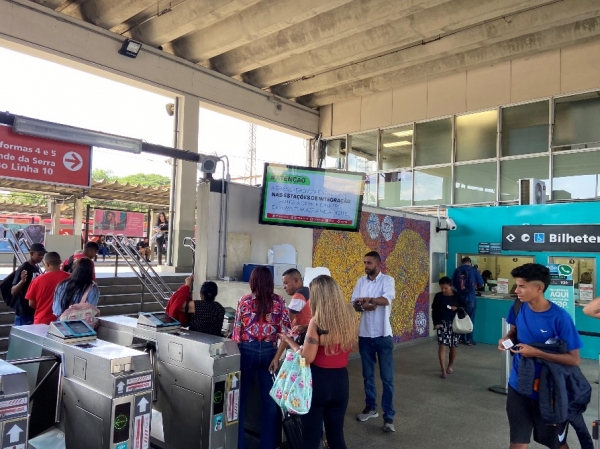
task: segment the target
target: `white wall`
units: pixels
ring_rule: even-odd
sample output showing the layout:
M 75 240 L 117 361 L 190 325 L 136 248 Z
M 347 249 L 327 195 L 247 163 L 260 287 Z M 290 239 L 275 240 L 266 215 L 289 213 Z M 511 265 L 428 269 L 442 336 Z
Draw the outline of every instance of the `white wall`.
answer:
M 232 245 L 231 234 L 245 234 L 250 236 L 250 246 L 248 259 L 240 263 L 254 263 L 263 264 L 267 263 L 267 253 L 274 245 L 288 243 L 294 246 L 297 252 L 297 262 L 301 269 L 312 266 L 312 248 L 313 234 L 312 229 L 269 225 L 262 225 L 258 223 L 259 216 L 261 188 L 238 184 L 230 183 L 229 212 L 228 232 L 230 236 L 230 250 Z M 208 256 L 207 279 L 213 279 L 217 278 L 217 267 L 219 224 L 219 215 L 221 197 L 220 193 L 211 192 L 209 203 Z M 238 270 L 226 275 L 241 278 L 241 265 Z M 227 256 L 232 258 L 237 255 L 233 253 Z

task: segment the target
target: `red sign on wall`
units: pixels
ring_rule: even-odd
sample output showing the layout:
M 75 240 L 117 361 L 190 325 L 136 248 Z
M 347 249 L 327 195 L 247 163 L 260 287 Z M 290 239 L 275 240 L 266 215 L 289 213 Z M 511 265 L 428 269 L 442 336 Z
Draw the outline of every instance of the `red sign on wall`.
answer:
M 81 187 L 89 187 L 91 178 L 91 147 L 82 145 L 57 141 L 35 137 L 14 134 L 10 126 L 0 126 L 0 178 L 9 178 Z

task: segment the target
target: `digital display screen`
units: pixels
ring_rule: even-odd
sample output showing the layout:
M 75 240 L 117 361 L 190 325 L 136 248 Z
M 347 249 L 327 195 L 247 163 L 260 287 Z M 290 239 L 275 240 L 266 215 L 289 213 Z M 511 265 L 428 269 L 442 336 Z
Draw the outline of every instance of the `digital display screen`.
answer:
M 224 407 L 225 397 L 225 381 L 220 381 L 215 383 L 215 386 L 213 398 L 213 415 L 223 413 Z
M 161 322 L 167 324 L 176 324 L 179 322 L 173 318 L 165 313 L 155 313 L 154 316 L 157 319 Z
M 113 443 L 118 443 L 129 440 L 130 419 L 131 403 L 127 402 L 122 404 L 116 405 L 114 414 L 113 435 Z
M 87 325 L 80 321 L 70 321 L 72 322 L 68 322 L 67 326 L 71 329 L 73 333 L 78 334 L 88 334 L 92 332 L 90 329 Z
M 62 323 L 56 322 L 55 325 L 58 330 L 62 333 L 66 335 L 71 335 L 71 333 Z
M 350 231 L 358 231 L 359 227 L 363 201 L 363 195 L 366 183 L 365 173 L 343 172 L 332 170 L 266 163 L 264 169 L 259 224 L 266 224 Z

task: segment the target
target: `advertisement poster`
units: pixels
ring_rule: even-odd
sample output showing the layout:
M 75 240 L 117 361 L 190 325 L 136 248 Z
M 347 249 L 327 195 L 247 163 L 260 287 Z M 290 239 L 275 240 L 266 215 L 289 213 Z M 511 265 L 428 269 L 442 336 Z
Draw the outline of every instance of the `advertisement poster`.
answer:
M 16 238 L 20 239 L 23 233 L 27 234 L 31 240 L 32 243 L 40 243 L 44 244 L 45 240 L 46 228 L 44 225 L 34 224 L 14 223 L 12 219 L 5 219 L 0 222 L 0 253 L 7 253 L 12 254 L 12 249 L 7 239 L 12 239 L 9 230 L 12 230 Z M 27 252 L 24 245 L 22 245 L 23 250 Z
M 262 224 L 269 224 L 319 228 L 352 231 L 358 231 L 365 179 L 365 174 L 273 164 L 265 164 L 265 169 L 259 221 Z
M 544 294 L 545 298 L 566 310 L 575 322 L 575 309 L 574 290 L 573 279 L 552 279 L 550 285 Z
M 28 180 L 45 183 L 66 185 L 80 187 L 89 187 L 91 180 L 91 147 L 82 145 L 22 135 L 14 134 L 10 126 L 0 126 L 0 177 Z
M 144 222 L 147 214 L 136 212 L 129 212 L 97 209 L 94 212 L 93 235 L 121 234 L 127 237 L 142 237 L 145 231 Z

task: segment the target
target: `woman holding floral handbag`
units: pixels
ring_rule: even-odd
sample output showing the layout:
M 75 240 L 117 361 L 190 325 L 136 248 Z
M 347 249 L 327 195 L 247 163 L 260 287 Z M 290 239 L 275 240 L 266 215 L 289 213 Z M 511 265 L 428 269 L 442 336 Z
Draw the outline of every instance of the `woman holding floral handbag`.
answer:
M 357 316 L 352 307 L 345 299 L 339 286 L 330 276 L 320 275 L 310 283 L 310 304 L 313 317 L 309 324 L 304 344 L 300 346 L 291 338 L 284 334 L 279 335 L 283 341 L 303 358 L 306 364 L 310 364 L 313 388 L 311 409 L 302 417 L 304 449 L 320 449 L 323 422 L 330 449 L 346 449 L 343 426 L 349 395 L 349 384 L 347 367 L 349 353 L 356 349 L 357 344 L 358 326 Z

